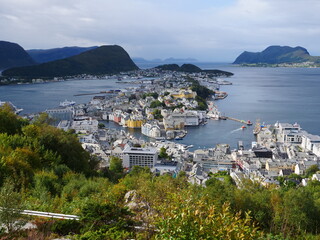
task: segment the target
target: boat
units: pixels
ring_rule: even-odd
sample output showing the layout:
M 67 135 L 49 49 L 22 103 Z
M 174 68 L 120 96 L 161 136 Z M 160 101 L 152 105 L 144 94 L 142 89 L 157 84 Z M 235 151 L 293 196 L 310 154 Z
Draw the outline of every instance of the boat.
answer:
M 154 139 L 161 141 L 161 140 L 165 140 L 165 137 L 157 137 Z
M 66 107 L 75 105 L 76 102 L 72 101 L 64 100 L 66 101 L 60 102 L 60 106 L 62 107 Z
M 253 124 L 249 119 L 246 124 L 249 126 L 253 125 Z
M 258 118 L 256 121 L 255 127 L 253 131 L 253 134 L 256 135 L 261 131 L 261 126 L 260 121 Z
M 178 136 L 174 138 L 176 139 L 174 140 L 183 140 L 183 138 Z
M 245 129 L 247 127 L 244 125 L 240 127 L 242 128 L 240 129 Z

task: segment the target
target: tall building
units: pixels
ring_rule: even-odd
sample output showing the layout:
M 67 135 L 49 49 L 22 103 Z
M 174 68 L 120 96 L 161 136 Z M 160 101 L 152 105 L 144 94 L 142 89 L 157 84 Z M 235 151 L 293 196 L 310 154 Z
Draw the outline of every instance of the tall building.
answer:
M 123 167 L 126 168 L 130 169 L 134 166 L 149 167 L 150 169 L 154 167 L 157 161 L 158 156 L 157 152 L 155 148 L 145 148 L 127 147 L 123 152 Z

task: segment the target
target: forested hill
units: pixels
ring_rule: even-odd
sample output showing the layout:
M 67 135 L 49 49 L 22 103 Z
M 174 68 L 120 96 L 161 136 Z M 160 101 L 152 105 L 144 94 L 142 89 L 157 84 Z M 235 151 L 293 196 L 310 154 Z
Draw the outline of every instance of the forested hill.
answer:
M 33 58 L 35 62 L 39 63 L 43 63 L 57 60 L 66 58 L 77 55 L 84 52 L 97 48 L 98 47 L 94 46 L 92 47 L 65 47 L 61 48 L 45 49 L 36 49 L 26 50 L 29 55 Z
M 164 71 L 173 71 L 182 72 L 193 73 L 197 73 L 204 72 L 212 74 L 216 76 L 232 76 L 233 74 L 233 73 L 225 71 L 215 69 L 213 70 L 204 70 L 193 64 L 184 64 L 180 66 L 177 64 L 163 64 L 165 65 L 160 65 L 155 68 L 160 69 Z
M 278 178 L 281 186 L 271 185 L 265 187 L 256 182 L 243 179 L 241 187 L 237 187 L 227 172 L 207 173 L 212 177 L 205 182 L 205 186 L 190 184 L 186 172 L 180 171 L 177 176 L 172 176 L 168 173 L 160 176 L 146 167 L 135 166 L 128 172 L 122 166 L 122 159 L 113 156 L 109 157 L 109 166 L 105 168 L 105 161 L 100 168 L 97 156 L 91 155 L 83 149 L 74 131 L 70 130 L 66 132 L 48 125 L 52 121 L 45 115 L 40 115 L 30 122 L 14 114 L 8 105 L 0 106 L 0 220 L 1 226 L 0 239 L 57 239 L 106 240 L 145 239 L 156 240 L 175 239 L 196 240 L 209 239 L 256 240 L 295 240 L 300 239 L 317 240 L 320 236 L 320 181 L 309 179 L 307 186 L 297 185 L 297 180 L 311 177 L 319 168 L 308 169 L 305 176 L 293 174 Z M 23 209 L 59 213 L 79 215 L 79 221 L 33 217 L 25 220 L 19 213 L 19 209 Z M 34 224 L 38 227 L 31 229 L 22 229 L 22 219 Z M 5 232 L 4 227 L 10 230 Z
M 31 65 L 35 63 L 33 60 L 23 48 L 19 45 L 18 44 L 5 41 L 0 41 L 0 70 L 8 69 L 8 68 L 24 66 Z
M 82 74 L 91 74 L 95 75 L 106 74 L 115 74 L 121 72 L 130 71 L 139 69 L 134 63 L 126 51 L 122 47 L 115 45 L 107 45 L 109 46 L 104 46 L 64 59 L 54 61 L 33 66 L 14 68 L 6 70 L 2 73 L 5 76 L 28 78 L 46 78 L 70 76 Z
M 270 64 L 293 63 L 298 63 L 310 61 L 315 62 L 319 61 L 319 57 L 310 56 L 309 52 L 304 48 L 300 47 L 278 46 L 270 46 L 261 52 L 248 52 L 246 51 L 239 55 L 233 63 L 234 64 L 256 64 L 261 63 Z

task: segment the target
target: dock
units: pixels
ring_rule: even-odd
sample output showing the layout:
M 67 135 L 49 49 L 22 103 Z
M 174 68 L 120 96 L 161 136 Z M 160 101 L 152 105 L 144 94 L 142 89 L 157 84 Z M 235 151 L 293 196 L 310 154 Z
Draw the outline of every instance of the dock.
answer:
M 242 123 L 242 124 L 251 125 L 253 124 L 249 121 L 242 120 L 230 117 L 226 117 L 228 116 L 224 117 L 229 120 L 230 120 Z

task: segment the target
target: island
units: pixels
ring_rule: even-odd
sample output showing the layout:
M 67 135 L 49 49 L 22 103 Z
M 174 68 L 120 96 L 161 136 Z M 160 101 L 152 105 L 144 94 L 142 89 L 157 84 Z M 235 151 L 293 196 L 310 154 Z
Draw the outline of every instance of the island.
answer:
M 294 67 L 309 67 L 320 66 L 320 57 L 315 56 L 311 56 L 308 51 L 304 48 L 299 46 L 297 47 L 281 46 L 270 46 L 261 52 L 248 52 L 246 51 L 239 55 L 233 63 L 234 64 L 239 64 L 243 66 L 267 66 Z

